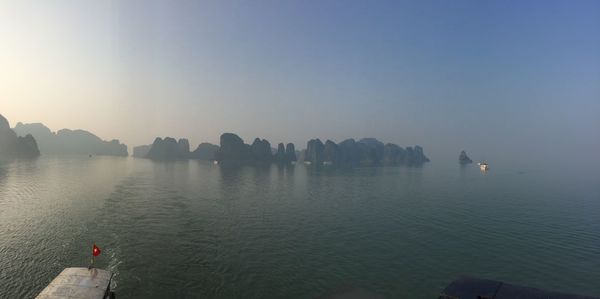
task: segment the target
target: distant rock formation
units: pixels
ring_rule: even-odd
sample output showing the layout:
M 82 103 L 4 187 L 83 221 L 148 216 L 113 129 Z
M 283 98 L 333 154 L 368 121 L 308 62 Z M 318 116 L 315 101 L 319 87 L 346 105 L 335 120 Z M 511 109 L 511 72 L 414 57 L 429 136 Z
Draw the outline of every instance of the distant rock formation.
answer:
M 16 133 L 11 129 L 8 121 L 0 114 L 0 159 L 23 158 L 34 158 L 39 156 L 40 154 L 36 140 L 31 134 L 27 134 L 23 137 L 18 137 Z
M 189 140 L 182 138 L 177 141 L 173 138 L 169 137 L 163 138 L 157 137 L 152 145 L 135 146 L 133 150 L 134 151 L 133 156 L 147 158 L 155 160 L 176 160 L 185 159 L 208 160 L 215 160 L 215 155 L 219 148 L 219 146 L 208 143 L 201 143 L 194 151 L 190 152 Z
M 392 166 L 405 164 L 407 154 L 405 149 L 395 144 L 388 143 L 384 146 L 383 159 L 383 165 L 388 166 Z
M 359 165 L 357 164 L 361 159 L 361 152 L 357 144 L 354 139 L 346 139 L 338 144 L 340 151 L 340 165 L 351 166 Z
M 406 164 L 411 165 L 421 165 L 426 162 L 427 162 L 431 161 L 425 156 L 423 152 L 423 148 L 417 145 L 413 149 L 412 147 L 408 147 L 406 148 L 407 154 Z
M 274 161 L 278 163 L 279 164 L 288 164 L 296 161 L 296 153 L 295 148 L 293 143 L 289 143 L 285 146 L 284 147 L 284 143 L 279 143 L 278 146 L 277 150 L 274 156 Z
M 151 149 L 152 145 L 139 145 L 141 146 L 136 146 L 133 148 L 133 152 L 132 156 L 135 157 L 145 157 Z
M 190 151 L 189 141 L 187 139 L 183 138 L 179 139 L 177 144 L 178 146 L 178 152 L 181 153 L 182 158 L 188 158 Z
M 217 161 L 221 164 L 268 164 L 273 162 L 281 164 L 286 164 L 296 160 L 296 153 L 294 144 L 289 143 L 285 147 L 283 143 L 279 143 L 276 150 L 272 148 L 268 140 L 255 138 L 252 145 L 245 144 L 241 138 L 235 134 L 231 133 L 223 133 L 220 138 L 220 147 L 215 155 Z
M 319 139 L 312 139 L 307 142 L 307 148 L 297 152 L 293 143 L 279 143 L 276 149 L 272 148 L 270 142 L 256 137 L 251 145 L 246 144 L 238 135 L 231 133 L 225 133 L 220 136 L 220 146 L 207 143 L 201 143 L 194 152 L 189 153 L 189 142 L 184 138 L 176 142 L 173 138 L 168 137 L 164 139 L 158 138 L 153 143 L 145 157 L 157 160 L 188 159 L 215 160 L 222 164 L 251 164 L 262 165 L 271 163 L 288 164 L 295 161 L 318 165 L 361 166 L 384 166 L 411 165 L 418 166 L 430 160 L 424 155 L 422 147 L 418 146 L 403 148 L 392 143 L 385 144 L 374 138 L 362 138 L 358 142 L 353 139 L 348 139 L 337 144 L 329 139 L 324 143 Z M 142 153 L 147 148 L 136 147 L 133 151 Z
M 459 163 L 462 164 L 469 164 L 473 162 L 467 155 L 465 151 L 464 150 L 460 152 L 459 159 Z
M 215 155 L 218 150 L 219 150 L 219 146 L 209 143 L 202 143 L 191 153 L 190 154 L 190 158 L 192 159 L 203 160 L 207 160 L 212 161 L 216 159 Z
M 320 139 L 312 139 L 307 142 L 307 146 L 304 159 L 304 162 L 309 162 L 313 164 L 322 164 L 324 160 L 324 145 L 321 141 Z
M 327 140 L 324 145 L 323 156 L 324 156 L 323 160 L 325 160 L 323 162 L 327 164 L 339 164 L 341 160 L 341 152 L 337 144 L 330 140 Z
M 224 164 L 242 164 L 250 162 L 252 158 L 253 154 L 251 149 L 249 145 L 245 144 L 241 138 L 235 134 L 231 133 L 225 133 L 220 136 L 220 147 L 216 154 L 216 158 L 219 163 Z
M 252 154 L 252 161 L 259 163 L 269 163 L 273 161 L 273 157 L 270 144 L 267 140 L 263 139 L 256 138 L 250 147 Z
M 41 153 L 44 154 L 75 154 L 86 155 L 90 154 L 97 155 L 128 156 L 127 146 L 119 142 L 118 140 L 104 141 L 95 135 L 87 131 L 79 130 L 62 129 L 55 133 L 41 123 L 36 123 L 28 124 L 18 123 L 14 129 L 18 136 L 24 136 L 30 133 L 37 142 Z
M 174 138 L 168 137 L 164 139 L 157 137 L 153 143 L 150 149 L 145 157 L 150 159 L 157 160 L 167 160 L 184 159 L 188 159 L 190 155 L 189 148 L 189 143 L 187 139 L 179 139 L 177 142 Z
M 295 147 L 293 143 L 288 143 L 286 146 L 286 151 L 285 149 L 286 157 L 286 161 L 292 162 L 297 161 L 297 157 Z
M 367 165 L 381 165 L 382 163 L 384 152 L 384 144 L 378 140 L 374 138 L 363 138 L 358 141 L 358 143 L 363 144 L 367 146 L 366 151 L 366 156 L 363 163 Z
M 430 160 L 424 155 L 422 147 L 419 146 L 403 148 L 391 143 L 385 144 L 374 138 L 363 138 L 357 142 L 353 139 L 348 139 L 336 144 L 328 139 L 324 145 L 317 139 L 310 140 L 307 145 L 307 149 L 304 158 L 305 161 L 310 161 L 311 164 L 328 164 L 346 166 L 385 166 L 408 165 L 420 165 Z
M 274 157 L 275 161 L 280 164 L 286 163 L 286 152 L 285 147 L 283 143 L 279 143 L 278 146 L 277 150 Z

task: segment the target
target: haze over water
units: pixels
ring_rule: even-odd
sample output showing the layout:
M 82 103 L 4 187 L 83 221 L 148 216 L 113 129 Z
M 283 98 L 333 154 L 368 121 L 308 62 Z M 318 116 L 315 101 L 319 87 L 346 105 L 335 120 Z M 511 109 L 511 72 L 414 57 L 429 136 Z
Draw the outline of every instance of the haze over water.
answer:
M 87 266 L 92 242 L 104 249 L 96 265 L 114 272 L 118 298 L 313 298 L 345 285 L 361 287 L 391 298 L 435 298 L 448 283 L 462 274 L 553 290 L 594 295 L 600 294 L 600 116 L 600 1 L 209 1 L 0 1 L 0 113 L 14 129 L 17 123 L 42 123 L 53 131 L 84 129 L 94 134 L 76 131 L 99 144 L 112 143 L 132 155 L 134 146 L 151 144 L 156 137 L 188 138 L 179 143 L 186 153 L 173 162 L 156 162 L 146 159 L 95 156 L 103 153 L 56 138 L 53 147 L 40 146 L 41 157 L 31 160 L 4 160 L 2 149 L 11 156 L 38 156 L 33 137 L 17 138 L 2 118 L 0 142 L 0 298 L 32 298 L 65 267 Z M 227 168 L 207 162 L 182 160 L 202 141 L 217 144 L 222 133 L 235 132 L 249 144 L 257 137 L 268 140 L 272 146 L 293 141 L 297 150 L 305 149 L 310 138 L 340 142 L 348 138 L 370 137 L 404 147 L 420 145 L 431 161 L 420 167 L 312 167 L 307 165 Z M 483 175 L 474 164 L 460 167 L 457 158 L 462 149 L 476 162 L 486 160 L 492 169 Z M 43 152 L 52 147 L 59 153 L 86 153 L 54 157 Z M 256 146 L 270 158 L 269 146 Z
M 280 168 L 276 166 L 229 168 L 198 161 L 158 162 L 143 159 L 102 157 L 42 157 L 34 161 L 20 161 L 0 164 L 0 289 L 6 298 L 32 298 L 65 267 L 88 265 L 91 242 L 95 242 L 104 250 L 96 265 L 115 272 L 116 292 L 121 298 L 231 298 L 312 298 L 344 285 L 362 287 L 393 298 L 433 298 L 458 275 L 465 274 L 569 292 L 598 294 L 600 271 L 600 191 L 597 176 L 588 169 L 561 170 L 523 165 L 497 165 L 484 176 L 475 165 L 460 167 L 455 161 L 430 163 L 421 168 L 387 167 L 345 169 L 327 168 L 318 169 L 304 165 Z
M 272 144 L 294 142 L 299 149 L 311 138 L 331 139 L 338 142 L 348 138 L 373 137 L 402 146 L 422 145 L 428 154 L 453 159 L 464 148 L 474 159 L 537 161 L 544 164 L 560 160 L 587 164 L 600 150 L 600 43 L 600 2 L 594 1 L 264 1 L 56 1 L 0 1 L 0 111 L 12 124 L 41 122 L 56 131 L 64 128 L 89 130 L 106 140 L 118 139 L 131 147 L 151 143 L 157 137 L 188 138 L 193 146 L 203 142 L 218 143 L 220 133 L 235 132 L 249 143 L 256 137 L 268 139 Z

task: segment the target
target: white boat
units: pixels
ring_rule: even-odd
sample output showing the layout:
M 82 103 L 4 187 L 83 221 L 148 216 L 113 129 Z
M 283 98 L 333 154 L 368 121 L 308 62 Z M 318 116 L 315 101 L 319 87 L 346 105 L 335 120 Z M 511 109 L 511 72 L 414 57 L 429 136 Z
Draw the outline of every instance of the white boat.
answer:
M 489 170 L 489 165 L 485 162 L 481 162 L 477 163 L 479 166 L 481 171 L 485 171 Z

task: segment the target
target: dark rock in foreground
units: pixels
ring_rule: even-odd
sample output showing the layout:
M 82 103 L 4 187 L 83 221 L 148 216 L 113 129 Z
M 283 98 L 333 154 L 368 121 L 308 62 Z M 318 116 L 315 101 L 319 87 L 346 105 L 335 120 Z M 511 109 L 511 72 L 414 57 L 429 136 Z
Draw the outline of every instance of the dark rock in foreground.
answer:
M 78 130 L 62 129 L 55 133 L 41 123 L 36 123 L 28 124 L 18 123 L 14 129 L 19 136 L 23 136 L 30 134 L 34 137 L 38 144 L 41 154 L 71 154 L 86 155 L 90 154 L 97 155 L 128 156 L 127 146 L 119 142 L 119 140 L 104 141 L 95 135 L 85 130 Z
M 467 155 L 465 151 L 464 150 L 460 152 L 459 159 L 459 163 L 462 164 L 469 164 L 473 162 Z
M 27 134 L 23 137 L 18 137 L 15 131 L 11 129 L 7 120 L 0 114 L 0 159 L 23 158 L 34 158 L 39 156 L 40 154 L 36 140 L 31 134 Z

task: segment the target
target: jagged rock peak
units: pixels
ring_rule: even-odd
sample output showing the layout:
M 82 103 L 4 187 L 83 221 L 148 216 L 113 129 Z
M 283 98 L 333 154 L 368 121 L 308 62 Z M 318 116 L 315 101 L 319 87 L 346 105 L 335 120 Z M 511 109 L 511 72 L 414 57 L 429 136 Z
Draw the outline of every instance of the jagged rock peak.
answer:
M 469 164 L 473 162 L 467 155 L 465 151 L 464 150 L 460 152 L 459 159 L 459 163 L 462 164 Z

